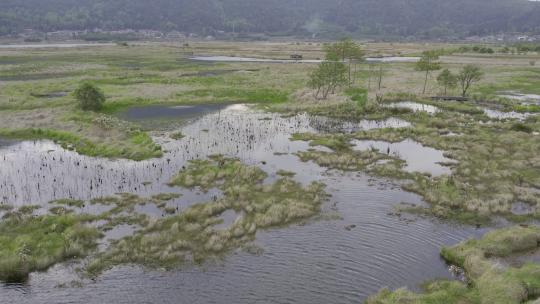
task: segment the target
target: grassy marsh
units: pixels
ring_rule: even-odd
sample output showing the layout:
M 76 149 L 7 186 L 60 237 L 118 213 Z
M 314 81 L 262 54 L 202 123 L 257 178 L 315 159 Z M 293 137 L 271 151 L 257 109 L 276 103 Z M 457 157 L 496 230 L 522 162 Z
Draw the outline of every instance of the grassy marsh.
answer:
M 440 281 L 430 282 L 425 285 L 423 294 L 417 294 L 404 289 L 400 289 L 392 292 L 386 289 L 368 299 L 366 304 L 431 303 L 492 304 L 516 304 L 537 299 L 540 295 L 540 266 L 536 264 L 526 264 L 520 267 L 505 266 L 497 262 L 494 258 L 502 258 L 532 250 L 538 250 L 540 245 L 540 231 L 538 227 L 522 227 L 518 226 L 499 230 L 492 231 L 479 240 L 469 240 L 455 246 L 441 249 L 441 256 L 450 263 L 464 269 L 468 281 L 467 285 L 461 282 Z
M 196 204 L 173 216 L 151 222 L 148 226 L 134 234 L 112 244 L 109 250 L 100 254 L 88 264 L 87 271 L 92 277 L 116 265 L 133 264 L 151 268 L 161 268 L 170 269 L 185 265 L 199 264 L 211 260 L 220 259 L 230 252 L 248 245 L 254 238 L 257 230 L 286 225 L 307 219 L 319 213 L 321 204 L 326 198 L 323 184 L 314 183 L 305 187 L 287 177 L 282 177 L 273 183 L 267 185 L 263 183 L 266 175 L 261 169 L 245 165 L 237 160 L 216 156 L 208 160 L 193 161 L 187 169 L 181 172 L 171 181 L 171 185 L 177 185 L 189 188 L 199 188 L 206 191 L 212 188 L 222 189 L 224 195 L 209 202 Z M 224 221 L 219 216 L 228 210 L 233 210 L 238 216 L 231 226 L 224 229 L 213 228 Z
M 97 247 L 97 241 L 101 236 L 100 232 L 86 224 L 92 217 L 73 215 L 62 215 L 56 216 L 48 215 L 35 217 L 28 215 L 13 213 L 0 222 L 0 229 L 1 233 L 0 240 L 1 247 L 0 254 L 0 280 L 10 282 L 18 282 L 26 280 L 31 272 L 45 270 L 56 263 L 75 258 L 80 258 L 88 255 Z

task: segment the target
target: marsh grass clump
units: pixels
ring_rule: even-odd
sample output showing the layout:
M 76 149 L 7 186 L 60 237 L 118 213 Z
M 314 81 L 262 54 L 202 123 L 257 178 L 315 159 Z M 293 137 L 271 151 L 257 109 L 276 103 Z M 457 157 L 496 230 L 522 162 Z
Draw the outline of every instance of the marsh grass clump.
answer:
M 278 170 L 278 172 L 276 174 L 283 177 L 293 177 L 297 174 L 294 172 L 283 170 Z
M 292 135 L 291 140 L 296 141 L 309 141 L 310 146 L 323 146 L 331 149 L 335 151 L 343 151 L 347 150 L 351 148 L 350 140 L 347 136 L 338 134 L 328 135 L 327 136 L 310 133 L 297 133 Z
M 85 111 L 97 111 L 101 110 L 106 99 L 104 93 L 97 87 L 93 83 L 84 82 L 74 91 L 74 95 L 78 102 L 81 109 Z
M 176 140 L 180 140 L 184 138 L 185 136 L 182 132 L 178 131 L 179 132 L 174 132 L 169 135 L 170 138 Z
M 484 237 L 478 240 L 470 240 L 449 248 L 444 247 L 440 254 L 449 262 L 464 268 L 468 276 L 475 284 L 478 289 L 483 303 L 520 303 L 530 298 L 539 297 L 540 280 L 538 274 L 540 274 L 540 264 L 527 264 L 519 268 L 505 266 L 500 267 L 491 259 L 498 258 L 503 258 L 531 250 L 538 250 L 540 246 L 540 228 L 536 226 L 526 227 L 517 226 L 487 233 Z
M 524 123 L 516 123 L 511 126 L 511 130 L 519 132 L 531 133 L 533 132 L 533 128 Z
M 85 225 L 89 218 L 82 216 L 69 215 L 55 216 L 48 215 L 36 217 L 27 216 L 7 218 L 0 222 L 0 280 L 8 282 L 20 282 L 26 280 L 30 272 L 45 270 L 56 263 L 73 258 L 86 256 L 97 246 L 96 242 L 101 236 L 98 230 Z
M 106 143 L 91 140 L 73 133 L 51 129 L 32 128 L 30 129 L 20 129 L 16 130 L 0 129 L 0 136 L 9 138 L 30 140 L 43 139 L 49 139 L 60 145 L 65 149 L 69 150 L 73 150 L 83 155 L 113 158 L 125 158 L 139 161 L 151 158 L 161 157 L 163 153 L 160 146 L 154 143 L 152 139 L 147 133 L 140 131 L 134 131 L 126 135 L 124 139 L 123 145 L 113 145 Z
M 210 160 L 195 160 L 191 161 L 191 165 L 188 169 L 181 172 L 170 181 L 169 185 L 188 187 L 186 188 L 200 187 L 204 192 L 217 187 L 229 188 L 235 185 L 250 184 L 259 182 L 266 178 L 266 173 L 258 168 L 243 165 L 239 160 L 225 158 L 221 156 L 212 156 Z
M 138 205 L 144 205 L 148 201 L 134 194 L 126 193 L 120 193 L 115 196 L 104 197 L 91 200 L 90 203 L 92 205 L 100 204 L 106 206 L 113 206 L 113 208 L 105 213 L 102 214 L 102 216 L 110 216 L 128 212 L 129 213 L 134 212 L 134 208 Z
M 80 200 L 68 199 L 60 199 L 58 200 L 57 200 L 49 202 L 49 204 L 58 205 L 64 206 L 71 207 L 81 208 L 85 206 L 85 205 L 84 201 Z
M 17 210 L 19 214 L 26 215 L 30 215 L 34 214 L 34 212 L 42 208 L 38 205 L 26 205 L 21 207 Z
M 163 202 L 166 201 L 170 201 L 181 197 L 183 195 L 176 193 L 161 193 L 151 197 L 151 201 L 155 203 Z
M 540 265 L 532 263 L 526 264 L 518 268 L 505 265 L 498 262 L 495 258 L 503 258 L 531 250 L 538 250 L 540 246 L 540 230 L 537 226 L 531 227 L 524 227 L 519 226 L 489 232 L 482 238 L 478 240 L 469 240 L 455 246 L 442 248 L 441 255 L 446 261 L 465 269 L 469 285 L 455 281 L 437 281 L 426 283 L 423 294 L 417 294 L 404 289 L 399 289 L 394 292 L 384 289 L 367 300 L 367 304 L 445 303 L 452 304 L 517 304 L 540 297 Z
M 311 146 L 323 146 L 331 149 L 335 152 L 328 152 L 311 150 L 295 153 L 303 162 L 312 161 L 321 166 L 333 169 L 348 170 L 360 170 L 364 169 L 380 160 L 386 159 L 390 159 L 390 157 L 374 150 L 356 151 L 352 149 L 353 146 L 350 142 L 352 138 L 347 135 L 324 134 L 326 135 L 307 133 L 301 134 L 293 134 L 292 140 L 296 140 L 309 141 Z
M 89 275 L 94 276 L 116 265 L 133 264 L 151 268 L 171 269 L 186 264 L 199 264 L 207 261 L 222 259 L 226 254 L 249 244 L 254 238 L 257 230 L 294 223 L 311 217 L 319 213 L 321 204 L 327 197 L 324 191 L 324 185 L 315 182 L 305 187 L 288 177 L 282 177 L 272 184 L 263 184 L 266 174 L 260 168 L 243 165 L 239 160 L 215 156 L 208 160 L 192 161 L 190 166 L 173 178 L 172 184 L 192 188 L 198 187 L 202 189 L 218 188 L 225 194 L 221 198 L 208 202 L 194 205 L 175 215 L 153 221 L 143 229 L 130 236 L 112 244 L 108 251 L 98 255 L 87 267 Z M 226 229 L 217 229 L 213 226 L 223 223 L 222 214 L 230 209 L 240 216 Z
M 315 151 L 300 152 L 296 154 L 303 162 L 312 161 L 320 166 L 334 169 L 338 169 L 347 171 L 360 170 L 366 169 L 370 165 L 375 163 L 380 160 L 387 159 L 389 157 L 376 151 L 369 150 L 363 151 L 355 151 L 351 150 L 343 153 L 339 153 Z
M 311 145 L 322 145 L 330 148 L 335 152 L 331 153 L 316 151 L 299 152 L 298 156 L 304 161 L 313 161 L 321 166 L 343 170 L 364 170 L 375 175 L 403 180 L 402 187 L 406 190 L 419 194 L 431 205 L 426 208 L 414 208 L 413 212 L 434 215 L 440 218 L 479 225 L 487 224 L 492 216 L 502 216 L 513 221 L 529 221 L 540 217 L 540 194 L 536 190 L 540 184 L 540 172 L 535 164 L 540 161 L 537 152 L 540 148 L 540 141 L 531 139 L 540 127 L 538 119 L 533 116 L 517 126 L 515 122 L 508 121 L 489 124 L 480 123 L 476 114 L 468 114 L 452 111 L 443 111 L 433 115 L 418 113 L 401 114 L 401 118 L 411 122 L 413 126 L 407 128 L 362 130 L 352 134 L 296 134 L 293 139 L 310 141 Z M 402 163 L 390 157 L 382 163 L 386 155 L 355 154 L 345 145 L 353 139 L 362 140 L 379 140 L 391 142 L 400 142 L 406 139 L 412 139 L 426 146 L 445 151 L 444 156 L 453 160 L 450 164 L 452 170 L 451 175 L 435 176 L 406 172 Z M 519 202 L 527 203 L 531 211 L 524 215 L 513 214 L 513 205 Z M 460 136 L 440 136 L 451 133 Z
M 49 212 L 54 215 L 65 215 L 70 214 L 76 212 L 72 209 L 71 209 L 61 206 L 57 206 L 49 209 Z
M 506 257 L 516 253 L 522 252 L 535 249 L 540 246 L 540 228 L 535 226 L 529 227 L 524 227 L 518 226 L 516 227 L 493 231 L 488 233 L 482 238 L 478 240 L 470 240 L 450 248 L 443 248 L 442 255 L 445 259 L 451 263 L 462 267 L 465 266 L 467 259 L 474 255 L 480 255 L 484 258 L 502 257 Z
M 368 298 L 365 304 L 408 304 L 412 303 L 417 304 L 430 304 L 434 303 L 457 304 L 481 304 L 480 297 L 477 290 L 468 288 L 467 286 L 462 283 L 455 281 L 435 281 L 426 283 L 423 287 L 423 294 L 418 294 L 410 291 L 404 288 L 393 291 L 386 289 L 381 290 L 379 293 Z

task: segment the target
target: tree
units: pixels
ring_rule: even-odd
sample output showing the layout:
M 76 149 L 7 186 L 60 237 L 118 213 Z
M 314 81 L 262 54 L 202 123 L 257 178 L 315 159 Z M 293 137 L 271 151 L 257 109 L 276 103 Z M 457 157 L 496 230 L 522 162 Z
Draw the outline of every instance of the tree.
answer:
M 456 87 L 457 85 L 457 79 L 455 75 L 449 70 L 445 69 L 438 75 L 437 79 L 437 83 L 438 82 L 440 86 L 444 88 L 444 93 L 446 96 L 447 92 L 447 89 L 452 89 Z
M 356 68 L 356 63 L 363 61 L 364 53 L 360 45 L 355 42 L 349 38 L 345 38 L 338 42 L 331 45 L 325 46 L 325 49 L 327 60 L 332 59 L 336 59 L 342 62 L 348 62 L 348 83 L 349 87 L 353 82 L 352 71 L 352 64 L 354 63 Z
M 101 90 L 91 83 L 85 82 L 80 85 L 74 92 L 75 97 L 79 103 L 79 107 L 83 110 L 88 111 L 88 110 L 93 111 L 99 111 L 102 107 L 105 101 L 105 96 Z
M 325 60 L 319 64 L 316 70 L 311 73 L 309 82 L 308 83 L 309 87 L 316 90 L 315 95 L 317 99 L 322 92 L 322 99 L 327 99 L 328 95 L 334 92 L 337 87 L 347 83 L 347 79 L 346 75 L 347 69 L 344 63 L 340 59 L 337 47 L 334 45 L 325 48 L 326 52 Z
M 480 81 L 483 77 L 483 73 L 479 67 L 472 65 L 467 65 L 463 67 L 463 68 L 457 76 L 457 80 L 459 83 L 461 87 L 462 91 L 462 96 L 465 97 L 470 87 L 476 82 Z
M 421 58 L 420 59 L 416 64 L 415 70 L 420 71 L 425 71 L 425 80 L 422 94 L 425 94 L 429 75 L 431 71 L 439 70 L 441 67 L 439 61 L 438 63 L 439 55 L 436 51 L 424 51 Z

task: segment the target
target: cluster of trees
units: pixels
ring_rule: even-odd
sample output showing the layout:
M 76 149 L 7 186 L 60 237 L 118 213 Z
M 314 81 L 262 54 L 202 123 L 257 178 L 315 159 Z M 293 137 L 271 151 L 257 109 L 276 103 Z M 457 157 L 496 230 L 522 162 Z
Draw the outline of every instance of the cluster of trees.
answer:
M 315 90 L 315 97 L 318 98 L 326 99 L 330 93 L 334 93 L 337 87 L 344 86 L 351 86 L 355 81 L 355 74 L 357 64 L 363 61 L 364 57 L 364 52 L 358 44 L 350 39 L 344 39 L 336 43 L 325 45 L 325 60 L 311 73 L 308 85 Z
M 325 60 L 319 64 L 317 68 L 310 74 L 308 86 L 314 90 L 314 94 L 317 99 L 327 99 L 329 95 L 335 93 L 336 89 L 340 87 L 350 87 L 355 83 L 356 65 L 364 61 L 364 52 L 358 44 L 349 39 L 345 39 L 336 43 L 325 46 Z M 444 69 L 437 77 L 437 82 L 444 90 L 445 96 L 450 89 L 460 88 L 461 95 L 465 97 L 469 91 L 472 85 L 476 83 L 482 79 L 483 73 L 479 67 L 474 65 L 466 65 L 456 74 L 452 73 L 449 69 Z M 442 68 L 439 58 L 441 52 L 437 50 L 423 52 L 421 58 L 415 65 L 415 70 L 425 72 L 422 95 L 426 93 L 427 84 L 431 73 Z M 379 90 L 381 86 L 383 72 L 382 65 L 380 65 L 378 74 Z M 370 69 L 369 71 L 370 77 L 372 72 L 372 65 L 369 65 Z M 371 76 L 369 80 L 371 83 Z
M 461 91 L 461 94 L 464 98 L 472 85 L 482 79 L 483 73 L 479 67 L 474 65 L 466 65 L 460 70 L 458 74 L 453 74 L 449 69 L 445 69 L 438 75 L 437 80 L 438 84 L 444 89 L 444 94 L 447 94 L 448 89 L 453 89 L 459 86 Z
M 461 91 L 461 94 L 464 98 L 473 84 L 481 80 L 483 73 L 479 67 L 474 65 L 466 65 L 455 75 L 448 69 L 444 69 L 437 77 L 437 82 L 444 90 L 444 94 L 446 95 L 449 89 L 453 89 L 459 86 Z M 416 63 L 415 70 L 425 72 L 425 77 L 422 94 L 425 94 L 428 80 L 431 72 L 442 69 L 442 65 L 439 60 L 439 52 L 435 50 L 436 51 L 426 51 L 422 53 L 422 58 Z
M 483 35 L 509 31 L 532 32 L 540 29 L 540 3 L 526 0 L 384 0 L 343 0 L 337 1 L 315 0 L 113 0 L 1 0 L 0 5 L 0 34 L 14 33 L 29 28 L 45 31 L 68 29 L 75 30 L 99 28 L 112 30 L 130 28 L 135 29 L 176 30 L 210 34 L 214 31 L 221 30 L 232 32 L 264 32 L 278 35 L 299 34 L 333 37 L 337 34 L 359 35 L 412 36 L 427 38 L 450 36 Z
M 457 52 L 462 53 L 471 53 L 471 52 L 483 54 L 494 54 L 495 52 L 492 48 L 484 46 L 480 46 L 474 45 L 476 46 L 463 46 L 458 49 Z

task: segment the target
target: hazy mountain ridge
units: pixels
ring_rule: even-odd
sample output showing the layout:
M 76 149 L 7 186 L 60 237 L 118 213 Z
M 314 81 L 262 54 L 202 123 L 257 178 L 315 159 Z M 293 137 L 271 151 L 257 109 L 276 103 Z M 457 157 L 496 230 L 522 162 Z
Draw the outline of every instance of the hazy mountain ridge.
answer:
M 330 35 L 342 32 L 361 35 L 375 35 L 420 36 L 483 35 L 504 32 L 540 32 L 540 3 L 523 0 L 351 0 L 328 1 L 324 0 L 158 0 L 151 1 L 141 0 L 4 0 L 0 4 L 0 34 L 16 33 L 28 28 L 44 31 L 50 31 L 66 29 L 75 30 L 99 28 L 111 30 L 124 29 L 152 29 L 168 31 L 175 30 L 211 34 L 216 31 L 259 32 L 278 34 Z

